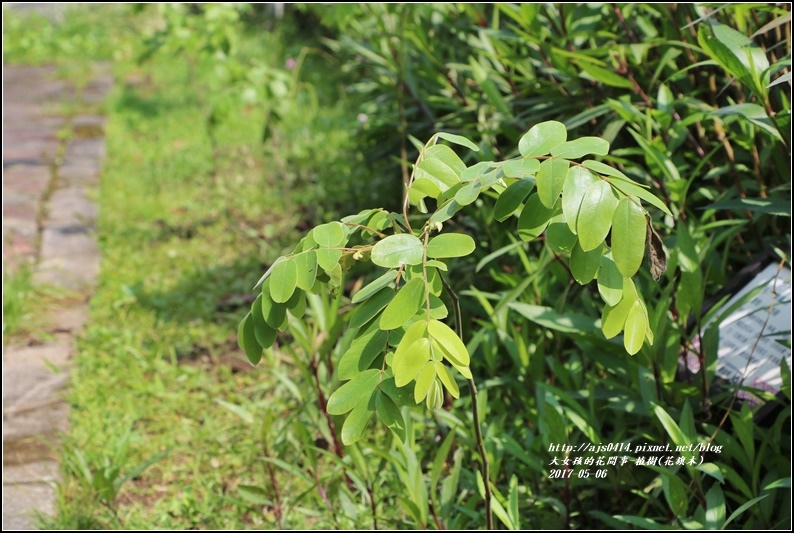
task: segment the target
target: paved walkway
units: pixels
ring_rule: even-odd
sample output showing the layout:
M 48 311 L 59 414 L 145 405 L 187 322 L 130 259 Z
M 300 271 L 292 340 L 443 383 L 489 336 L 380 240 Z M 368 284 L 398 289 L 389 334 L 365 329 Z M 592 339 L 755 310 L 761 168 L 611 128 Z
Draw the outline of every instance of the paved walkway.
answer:
M 32 529 L 35 525 L 33 509 L 47 513 L 54 512 L 55 496 L 54 483 L 58 478 L 57 450 L 58 434 L 68 428 L 67 406 L 63 399 L 74 338 L 82 330 L 99 267 L 99 255 L 95 236 L 96 206 L 94 202 L 105 148 L 102 133 L 104 118 L 95 113 L 111 87 L 112 79 L 106 68 L 98 68 L 81 92 L 69 83 L 55 78 L 54 67 L 5 67 L 3 71 L 3 272 L 8 273 L 24 268 L 32 268 L 34 285 L 47 285 L 66 290 L 70 296 L 46 311 L 42 320 L 47 333 L 45 342 L 21 342 L 14 339 L 3 349 L 3 468 L 2 529 Z

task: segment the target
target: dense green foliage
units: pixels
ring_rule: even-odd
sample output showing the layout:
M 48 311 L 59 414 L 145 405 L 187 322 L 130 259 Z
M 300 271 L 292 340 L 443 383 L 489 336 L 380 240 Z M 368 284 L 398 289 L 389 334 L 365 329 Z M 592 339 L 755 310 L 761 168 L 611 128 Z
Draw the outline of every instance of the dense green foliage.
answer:
M 486 523 L 486 493 L 499 527 L 516 528 L 786 528 L 790 526 L 790 377 L 783 363 L 785 403 L 774 419 L 758 426 L 748 405 L 734 403 L 735 388 L 713 389 L 717 332 L 702 304 L 759 253 L 771 249 L 790 267 L 790 20 L 783 6 L 738 4 L 715 8 L 679 4 L 341 4 L 298 7 L 279 22 L 250 6 L 166 6 L 144 10 L 133 18 L 149 40 L 117 44 L 97 27 L 97 57 L 116 57 L 121 84 L 110 103 L 109 158 L 102 194 L 103 280 L 79 360 L 71 439 L 99 464 L 131 423 L 144 439 L 135 440 L 135 462 L 142 463 L 167 447 L 172 451 L 125 489 L 135 496 L 116 509 L 128 527 L 478 528 Z M 240 338 L 252 359 L 262 358 L 255 374 L 220 375 L 226 384 L 177 361 L 198 346 L 215 358 L 249 304 L 218 315 L 215 305 L 228 292 L 245 292 L 256 283 L 260 261 L 273 266 L 253 309 L 269 298 L 269 314 L 243 321 Z M 627 195 L 657 202 L 646 215 L 618 198 L 606 217 L 603 203 L 590 199 L 594 223 L 579 227 L 566 204 L 570 167 L 606 177 L 589 183 L 637 183 Z M 6 60 L 60 59 L 72 25 L 45 31 L 39 45 L 22 21 L 6 26 Z M 697 465 L 637 465 L 638 454 L 597 452 L 598 444 L 719 445 Z M 420 310 L 413 354 L 393 389 L 369 387 L 395 342 L 386 338 L 402 328 Z M 610 150 L 560 171 L 538 154 L 578 160 L 576 153 L 554 153 L 557 141 L 534 151 L 561 128 L 573 139 L 599 138 Z M 464 136 L 480 150 L 444 151 L 457 182 L 424 160 L 440 131 Z M 63 495 L 90 502 L 93 493 L 68 461 Z M 677 378 L 681 357 L 694 351 L 704 370 L 689 380 Z M 573 471 L 563 466 L 559 444 L 586 451 Z M 480 390 L 464 392 L 461 378 L 434 359 L 435 348 Z M 223 462 L 217 467 L 191 462 L 192 447 Z M 138 69 L 151 81 L 143 86 L 125 86 L 123 77 Z M 148 502 L 162 484 L 189 488 Z M 293 224 L 309 232 L 296 250 L 289 238 Z M 612 250 L 612 262 L 600 271 L 602 242 Z M 640 334 L 615 338 L 629 321 Z M 648 306 L 640 329 L 634 302 Z M 415 214 L 401 209 L 406 186 Z M 467 206 L 456 213 L 443 208 L 453 200 Z M 463 173 L 494 168 L 468 181 Z M 382 271 L 360 266 L 368 256 Z M 308 279 L 315 261 L 325 272 Z M 147 414 L 147 409 L 165 409 L 162 419 Z M 552 210 L 560 193 L 563 218 Z M 645 267 L 639 245 L 650 244 Z M 366 425 L 374 411 L 384 423 Z M 319 290 L 318 278 L 336 290 Z M 359 241 L 346 242 L 354 226 Z M 635 294 L 630 307 L 620 295 Z M 597 465 L 612 455 L 617 464 Z M 598 249 L 598 263 L 585 255 Z

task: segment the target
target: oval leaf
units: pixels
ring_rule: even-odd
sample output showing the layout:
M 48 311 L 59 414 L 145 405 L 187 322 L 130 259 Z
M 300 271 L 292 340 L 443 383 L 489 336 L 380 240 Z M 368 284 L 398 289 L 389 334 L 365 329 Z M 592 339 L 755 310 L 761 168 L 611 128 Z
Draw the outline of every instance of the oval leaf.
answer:
M 619 203 L 612 218 L 612 228 L 611 245 L 614 261 L 624 277 L 632 277 L 640 268 L 644 254 L 646 237 L 646 219 L 643 209 L 628 197 L 624 197 Z
M 352 378 L 357 374 L 369 369 L 369 367 L 376 358 L 384 352 L 387 342 L 387 333 L 377 328 L 372 329 L 356 338 L 341 358 L 338 365 L 338 375 L 341 380 L 347 380 Z
M 577 219 L 577 232 L 580 244 L 584 251 L 590 251 L 603 243 L 610 229 L 612 222 L 612 218 L 619 201 L 611 186 L 605 181 L 599 179 L 590 186 L 582 200 Z
M 519 237 L 526 242 L 531 241 L 541 235 L 555 213 L 556 209 L 550 209 L 545 207 L 540 200 L 538 194 L 533 194 L 526 203 L 519 218 L 518 225 L 518 229 Z
M 351 302 L 355 304 L 365 300 L 377 293 L 383 288 L 388 286 L 391 288 L 391 283 L 396 279 L 398 274 L 397 271 L 391 270 L 371 282 L 353 295 Z
M 378 369 L 369 369 L 356 375 L 349 381 L 343 385 L 330 396 L 326 407 L 329 414 L 334 415 L 341 415 L 350 411 L 359 404 L 366 403 L 372 394 L 376 389 L 380 380 L 381 371 Z
M 374 411 L 374 405 L 370 398 L 366 398 L 357 404 L 345 421 L 343 425 L 341 434 L 342 442 L 346 445 L 350 445 L 358 441 L 362 437 L 368 423 Z
M 395 354 L 392 366 L 396 386 L 401 387 L 406 385 L 417 376 L 431 357 L 431 342 L 429 338 L 422 337 L 413 342 L 403 351 Z M 404 338 L 401 345 L 405 342 Z
M 536 181 L 537 193 L 543 205 L 549 208 L 554 206 L 562 190 L 570 164 L 568 161 L 560 159 L 548 159 L 541 164 L 536 176 Z
M 372 297 L 368 299 L 360 306 L 354 312 L 350 319 L 350 327 L 354 328 L 358 328 L 364 325 L 383 310 L 392 300 L 395 296 L 395 291 L 390 288 L 384 288 Z
M 284 303 L 288 301 L 294 292 L 297 285 L 298 276 L 296 264 L 293 260 L 288 260 L 280 263 L 273 269 L 270 280 L 270 293 L 275 303 Z
M 633 281 L 627 277 L 624 283 L 623 297 L 616 306 L 606 305 L 603 310 L 601 327 L 605 338 L 610 339 L 616 336 L 623 331 L 628 316 L 636 300 L 636 294 L 633 288 Z
M 414 390 L 414 398 L 417 404 L 425 399 L 436 376 L 435 366 L 432 364 L 426 364 L 419 375 L 416 379 Z
M 315 227 L 312 231 L 312 236 L 314 240 L 319 246 L 332 248 L 342 246 L 346 243 L 347 237 L 345 226 L 341 223 L 335 221 Z
M 256 339 L 252 317 L 250 311 L 242 320 L 238 327 L 238 345 L 245 353 L 250 362 L 255 366 L 261 360 L 262 352 L 262 348 L 258 343 Z
M 648 321 L 640 301 L 636 300 L 629 311 L 624 328 L 624 346 L 626 350 L 630 355 L 634 355 L 641 349 L 645 336 L 648 325 Z
M 535 125 L 520 139 L 518 147 L 520 152 L 523 157 L 529 157 L 545 155 L 549 153 L 551 149 L 564 143 L 567 139 L 567 131 L 563 123 L 555 121 L 547 121 Z
M 466 347 L 462 341 L 453 330 L 443 323 L 437 320 L 431 320 L 427 326 L 428 333 L 438 344 L 445 358 L 455 365 L 464 366 L 468 366 L 470 361 L 469 354 Z
M 424 253 L 422 241 L 414 235 L 406 234 L 399 234 L 389 236 L 375 244 L 371 253 L 371 259 L 374 264 L 388 268 L 397 268 L 403 265 L 416 265 L 422 262 Z
M 293 260 L 297 270 L 297 287 L 305 291 L 311 291 L 316 279 L 318 262 L 317 261 L 317 254 L 313 249 L 296 255 Z
M 510 217 L 523 202 L 532 190 L 536 181 L 529 179 L 523 179 L 514 183 L 501 193 L 494 207 L 493 215 L 496 220 L 501 222 Z
M 577 159 L 591 154 L 598 155 L 607 155 L 609 151 L 609 142 L 599 137 L 585 136 L 554 147 L 551 151 L 551 155 L 555 157 L 567 159 Z
M 425 284 L 423 278 L 418 277 L 410 280 L 400 289 L 382 313 L 379 325 L 380 329 L 385 330 L 392 330 L 400 327 L 413 317 L 414 315 L 421 307 L 425 297 Z
M 617 305 L 620 301 L 623 295 L 623 277 L 614 262 L 610 251 L 600 257 L 599 267 L 597 276 L 599 293 L 606 303 L 613 306 Z
M 603 245 L 587 252 L 583 251 L 577 240 L 571 253 L 570 265 L 572 273 L 577 282 L 583 285 L 588 283 L 593 280 L 596 276 L 604 248 Z
M 467 138 L 459 135 L 444 132 L 440 132 L 435 134 L 440 138 L 452 143 L 466 147 L 476 152 L 480 151 L 479 147 Z
M 439 259 L 444 258 L 462 257 L 470 254 L 475 248 L 475 242 L 469 235 L 457 233 L 447 233 L 438 235 L 429 241 L 427 248 L 427 257 Z
M 577 166 L 571 166 L 568 172 L 564 183 L 562 195 L 562 210 L 568 225 L 572 232 L 577 233 L 577 221 L 582 200 L 589 189 L 599 178 L 588 170 Z

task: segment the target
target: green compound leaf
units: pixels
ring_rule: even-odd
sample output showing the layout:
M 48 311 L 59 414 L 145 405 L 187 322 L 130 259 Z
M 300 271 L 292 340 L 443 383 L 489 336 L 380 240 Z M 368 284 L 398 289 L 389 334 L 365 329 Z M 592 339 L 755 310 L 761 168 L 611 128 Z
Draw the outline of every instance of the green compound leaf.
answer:
M 393 288 L 392 282 L 396 279 L 398 274 L 397 271 L 390 270 L 367 285 L 353 295 L 351 302 L 355 304 L 364 301 L 385 287 Z
M 440 132 L 435 135 L 451 143 L 466 147 L 472 150 L 472 151 L 479 152 L 479 147 L 473 142 L 467 138 L 459 135 L 444 132 Z
M 599 293 L 606 303 L 613 306 L 619 303 L 623 294 L 623 277 L 616 265 L 612 257 L 612 253 L 608 252 L 600 257 L 599 267 L 597 276 Z
M 400 348 L 405 342 L 405 337 L 401 342 L 397 352 L 395 354 L 392 365 L 396 386 L 401 387 L 406 385 L 415 378 L 431 358 L 431 340 L 423 336 L 411 343 L 408 347 L 401 351 Z
M 262 347 L 257 343 L 252 316 L 250 311 L 241 321 L 238 327 L 238 345 L 246 354 L 250 362 L 255 366 L 261 360 L 262 352 Z
M 381 421 L 388 427 L 404 442 L 406 437 L 405 424 L 404 418 L 399 408 L 393 400 L 385 393 L 378 391 L 375 396 L 376 411 Z
M 577 233 L 577 222 L 582 201 L 588 191 L 593 184 L 600 180 L 598 177 L 588 170 L 577 166 L 571 166 L 568 172 L 564 183 L 562 195 L 562 210 L 568 225 L 572 232 Z
M 435 259 L 461 257 L 471 254 L 475 248 L 475 242 L 469 235 L 457 233 L 448 233 L 438 235 L 429 241 L 427 248 L 427 256 Z
M 316 250 L 318 266 L 329 272 L 333 270 L 338 265 L 339 261 L 343 254 L 342 250 L 329 248 L 320 248 Z
M 422 262 L 424 254 L 424 249 L 422 241 L 413 235 L 407 234 L 399 234 L 389 236 L 375 244 L 371 253 L 371 259 L 373 263 L 379 266 L 387 268 L 397 268 L 403 265 L 416 265 Z
M 315 227 L 312 231 L 312 237 L 317 244 L 322 247 L 332 248 L 344 246 L 347 240 L 347 233 L 344 224 L 335 221 Z
M 570 265 L 572 273 L 577 282 L 582 285 L 586 284 L 593 280 L 596 276 L 604 248 L 604 245 L 587 252 L 583 251 L 578 242 L 576 242 L 571 253 Z
M 567 139 L 567 131 L 565 127 L 562 123 L 555 121 L 547 121 L 535 125 L 525 134 L 521 138 L 518 145 L 519 151 L 523 157 L 530 157 L 546 155 L 555 147 L 564 143 Z
M 277 333 L 276 329 L 269 326 L 266 322 L 262 313 L 262 307 L 261 303 L 262 295 L 258 295 L 251 308 L 251 315 L 254 328 L 255 336 L 257 343 L 264 348 L 272 346 L 275 341 Z
M 469 354 L 463 342 L 451 328 L 438 320 L 430 320 L 427 325 L 427 330 L 429 335 L 434 341 L 434 348 L 440 349 L 446 359 L 455 365 L 460 366 L 468 367 L 470 360 Z
M 582 165 L 587 168 L 605 176 L 610 176 L 638 185 L 620 171 L 602 162 L 591 160 L 582 161 Z
M 562 190 L 570 164 L 568 161 L 560 159 L 548 159 L 541 163 L 536 178 L 537 193 L 543 205 L 551 209 L 555 204 Z
M 626 350 L 630 355 L 634 355 L 641 349 L 646 333 L 648 326 L 648 319 L 640 301 L 636 300 L 632 305 L 627 317 L 624 330 L 624 346 Z
M 567 224 L 562 218 L 558 216 L 551 221 L 546 230 L 546 243 L 551 249 L 560 254 L 570 254 L 577 243 L 577 236 L 571 232 Z
M 611 227 L 613 215 L 619 203 L 619 199 L 608 182 L 600 179 L 590 185 L 582 200 L 577 219 L 577 232 L 580 244 L 584 251 L 590 251 L 603 243 Z
M 532 190 L 535 185 L 535 181 L 531 179 L 523 179 L 514 183 L 501 193 L 494 207 L 493 215 L 496 220 L 501 222 L 510 217 L 523 202 Z
M 388 337 L 386 332 L 377 328 L 373 328 L 359 335 L 352 343 L 349 348 L 341 358 L 338 365 L 338 374 L 340 379 L 345 380 L 350 379 L 359 373 L 367 370 L 374 360 L 385 351 Z
M 270 293 L 275 303 L 284 303 L 288 301 L 294 292 L 297 285 L 298 274 L 296 264 L 293 260 L 289 259 L 280 263 L 273 269 L 270 280 Z
M 518 222 L 518 229 L 519 237 L 526 242 L 532 241 L 543 233 L 552 218 L 557 211 L 558 205 L 551 209 L 545 207 L 540 200 L 538 194 L 533 194 L 525 204 Z
M 441 192 L 445 192 L 460 182 L 460 172 L 456 172 L 441 160 L 432 158 L 426 158 L 416 165 L 415 179 L 428 179 L 438 187 Z
M 383 310 L 393 299 L 396 293 L 392 288 L 384 288 L 366 301 L 356 309 L 350 319 L 350 327 L 355 328 L 359 328 L 368 322 Z
M 633 306 L 637 300 L 636 293 L 633 282 L 630 278 L 625 278 L 624 281 L 622 300 L 615 306 L 605 305 L 602 314 L 602 331 L 606 339 L 611 339 L 623 331 L 626 321 Z
M 424 400 L 429 392 L 430 388 L 436 377 L 436 371 L 433 363 L 428 363 L 423 368 L 419 375 L 417 376 L 414 389 L 414 399 L 417 404 Z
M 316 251 L 310 250 L 298 254 L 294 257 L 293 261 L 297 270 L 297 287 L 305 291 L 310 291 L 315 283 L 318 264 Z
M 621 179 L 609 179 L 610 184 L 623 193 L 630 196 L 634 196 L 647 202 L 672 217 L 672 214 L 666 205 L 658 198 L 649 191 L 643 188 L 639 185 L 631 181 L 625 181 Z
M 443 405 L 444 396 L 443 391 L 441 384 L 439 380 L 434 380 L 431 384 L 426 400 L 426 405 L 429 410 L 433 410 L 438 409 Z
M 362 399 L 361 403 L 357 404 L 344 422 L 341 433 L 342 441 L 345 445 L 350 445 L 360 440 L 363 435 L 365 429 L 375 410 L 371 396 L 368 398 Z
M 285 323 L 287 307 L 285 303 L 278 303 L 274 302 L 271 296 L 269 285 L 269 280 L 263 285 L 263 291 L 261 295 L 261 310 L 265 321 L 272 329 L 278 329 Z
M 424 279 L 418 277 L 410 280 L 400 289 L 382 313 L 379 325 L 380 329 L 385 330 L 392 330 L 400 327 L 413 317 L 423 304 L 425 296 L 425 286 Z
M 472 181 L 460 188 L 456 193 L 454 197 L 455 201 L 463 207 L 472 203 L 476 200 L 483 188 L 483 183 L 480 181 Z
M 429 221 L 432 224 L 445 222 L 454 216 L 463 206 L 453 199 L 451 199 L 442 204 L 432 216 Z
M 619 203 L 613 215 L 612 224 L 611 246 L 614 260 L 622 275 L 626 277 L 632 277 L 640 268 L 645 251 L 646 231 L 646 218 L 643 209 L 628 197 L 624 197 Z
M 353 378 L 338 389 L 329 397 L 327 405 L 327 412 L 332 415 L 341 415 L 350 411 L 362 403 L 366 404 L 371 396 L 378 386 L 381 376 L 381 369 L 370 369 L 357 374 Z
M 459 398 L 460 394 L 459 388 L 457 384 L 448 369 L 443 363 L 437 362 L 433 362 L 432 365 L 435 369 L 435 373 L 446 388 L 455 399 Z
M 599 137 L 582 137 L 557 146 L 551 150 L 551 156 L 566 159 L 577 159 L 591 154 L 598 155 L 607 155 L 609 151 L 609 142 Z
M 540 168 L 540 162 L 534 158 L 518 158 L 505 161 L 502 167 L 504 177 L 525 179 L 533 177 L 537 173 Z
M 425 160 L 437 160 L 442 162 L 454 172 L 456 176 L 456 182 L 460 180 L 460 175 L 468 168 L 465 164 L 455 152 L 446 145 L 436 144 L 426 149 L 424 153 Z

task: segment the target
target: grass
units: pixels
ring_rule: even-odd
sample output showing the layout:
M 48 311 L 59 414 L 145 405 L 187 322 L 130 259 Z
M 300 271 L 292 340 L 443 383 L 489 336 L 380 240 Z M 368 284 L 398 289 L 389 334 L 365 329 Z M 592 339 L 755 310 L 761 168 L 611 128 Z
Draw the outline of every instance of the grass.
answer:
M 303 182 L 315 180 L 327 164 L 341 171 L 337 152 L 348 141 L 343 128 L 333 128 L 333 121 L 344 120 L 341 104 L 324 110 L 316 101 L 310 112 L 291 111 L 289 127 L 282 129 L 280 150 L 264 153 L 260 138 L 265 112 L 256 106 L 236 108 L 217 129 L 220 151 L 216 172 L 199 103 L 189 84 L 190 74 L 179 57 L 159 57 L 141 66 L 132 63 L 121 46 L 114 65 L 117 83 L 105 107 L 107 153 L 99 194 L 98 236 L 102 257 L 100 277 L 86 329 L 78 340 L 69 397 L 71 429 L 64 437 L 62 456 L 63 481 L 58 485 L 57 516 L 40 518 L 42 527 L 56 529 L 124 528 L 129 529 L 231 529 L 301 527 L 309 523 L 303 514 L 285 515 L 271 499 L 249 488 L 278 483 L 288 491 L 297 482 L 265 466 L 262 446 L 292 446 L 265 433 L 263 420 L 273 405 L 277 379 L 267 370 L 252 368 L 236 344 L 236 327 L 249 302 L 250 290 L 266 266 L 297 240 L 301 217 L 328 215 L 328 208 L 319 209 Z M 79 25 L 69 14 L 65 24 L 56 28 L 35 17 L 26 23 L 11 17 L 5 38 L 11 45 L 6 57 L 12 62 L 57 62 L 60 76 L 85 83 L 89 60 L 110 58 L 100 44 L 114 41 L 102 34 L 81 60 L 66 51 L 70 41 L 80 48 Z M 29 271 L 22 271 L 13 278 L 4 278 L 4 332 L 18 334 L 37 309 Z M 23 28 L 35 22 L 47 26 L 38 42 L 29 39 Z M 322 138 L 307 139 L 312 120 L 326 121 Z M 315 438 L 298 419 L 308 440 Z M 284 203 L 284 191 L 290 191 L 289 208 Z M 237 488 L 249 487 L 247 499 Z
M 263 264 L 281 254 L 281 237 L 290 237 L 294 222 L 272 193 L 273 184 L 256 152 L 255 110 L 238 118 L 225 129 L 223 167 L 216 177 L 209 174 L 208 148 L 196 107 L 185 87 L 187 73 L 172 59 L 151 68 L 151 82 L 133 87 L 121 80 L 112 94 L 107 132 L 108 154 L 101 185 L 99 231 L 103 261 L 97 294 L 92 301 L 89 325 L 79 344 L 71 396 L 72 428 L 67 438 L 67 483 L 61 486 L 62 494 L 84 493 L 90 477 L 74 466 L 78 449 L 90 471 L 100 471 L 119 436 L 131 429 L 129 460 L 117 465 L 120 477 L 135 465 L 162 452 L 165 456 L 120 491 L 118 519 L 105 507 L 87 501 L 84 515 L 93 515 L 99 524 L 136 528 L 188 529 L 194 527 L 228 529 L 266 526 L 265 518 L 242 503 L 234 488 L 240 483 L 255 484 L 258 476 L 249 468 L 259 448 L 247 425 L 217 401 L 222 400 L 246 405 L 258 399 L 262 376 L 242 360 L 234 338 L 239 311 L 233 303 L 251 289 Z M 74 507 L 60 510 L 64 520 L 75 524 Z

